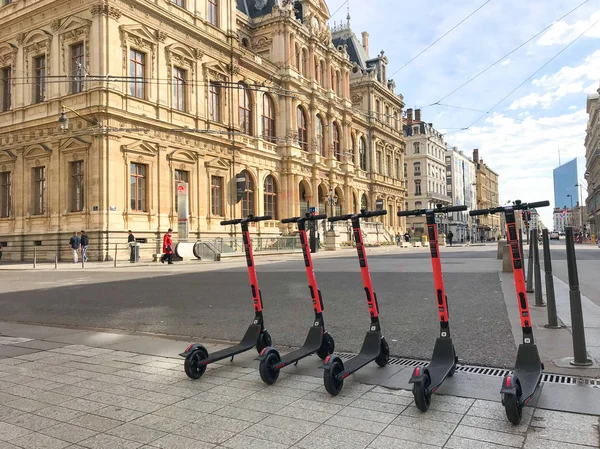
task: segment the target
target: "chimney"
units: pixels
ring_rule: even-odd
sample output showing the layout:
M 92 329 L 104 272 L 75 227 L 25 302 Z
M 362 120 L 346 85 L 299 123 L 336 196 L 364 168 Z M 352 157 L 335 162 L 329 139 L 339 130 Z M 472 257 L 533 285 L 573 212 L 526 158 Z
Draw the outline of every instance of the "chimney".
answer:
M 472 159 L 475 164 L 478 164 L 479 160 L 479 154 L 478 149 L 474 149 L 473 152 L 473 159 Z
M 413 122 L 413 109 L 411 108 L 406 110 L 407 118 L 407 122 L 408 126 L 411 126 Z
M 367 55 L 368 57 L 369 55 L 369 33 L 365 31 L 363 31 L 362 34 L 362 45 Z
M 416 122 L 420 122 L 421 120 L 421 109 L 416 109 L 415 112 L 415 120 Z

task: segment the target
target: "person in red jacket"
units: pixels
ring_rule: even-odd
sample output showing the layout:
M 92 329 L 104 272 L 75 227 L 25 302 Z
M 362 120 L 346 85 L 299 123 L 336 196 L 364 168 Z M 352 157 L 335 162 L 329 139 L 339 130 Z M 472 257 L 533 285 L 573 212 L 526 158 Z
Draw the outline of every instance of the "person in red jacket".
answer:
M 167 260 L 169 264 L 173 264 L 172 259 L 173 250 L 172 237 L 172 230 L 170 227 L 167 232 L 163 238 L 163 248 L 162 250 L 163 254 L 160 260 L 162 264 Z

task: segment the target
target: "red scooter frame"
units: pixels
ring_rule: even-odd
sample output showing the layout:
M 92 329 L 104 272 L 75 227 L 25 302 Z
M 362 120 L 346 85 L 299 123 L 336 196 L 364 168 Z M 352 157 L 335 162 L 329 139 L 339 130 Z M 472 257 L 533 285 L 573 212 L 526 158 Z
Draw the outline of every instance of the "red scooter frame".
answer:
M 323 314 L 324 309 L 322 296 L 315 277 L 305 223 L 327 218 L 327 215 L 313 215 L 306 213 L 305 217 L 295 217 L 281 220 L 282 224 L 297 222 L 304 259 L 304 263 L 308 280 L 308 285 L 315 315 L 314 322 L 302 347 L 281 357 L 278 351 L 274 348 L 269 346 L 263 350 L 258 358 L 260 362 L 259 371 L 261 378 L 266 384 L 273 384 L 277 379 L 282 368 L 298 361 L 310 355 L 315 353 L 322 359 L 333 353 L 335 344 L 333 338 L 325 329 Z
M 429 244 L 436 295 L 436 301 L 440 324 L 440 335 L 436 340 L 431 361 L 426 367 L 416 367 L 408 383 L 413 383 L 413 392 L 416 406 L 423 412 L 427 411 L 430 404 L 432 394 L 436 391 L 446 378 L 453 376 L 458 360 L 450 334 L 448 304 L 444 284 L 439 250 L 437 225 L 435 219 L 435 214 L 463 211 L 467 211 L 467 206 L 452 206 L 444 207 L 437 205 L 436 209 L 421 209 L 410 211 L 402 211 L 397 213 L 398 217 L 409 216 L 419 216 L 424 214 L 426 218 L 429 238 Z
M 249 350 L 255 347 L 259 353 L 266 347 L 272 344 L 271 337 L 264 325 L 262 295 L 258 283 L 255 266 L 248 223 L 271 220 L 271 216 L 254 217 L 250 214 L 247 218 L 222 221 L 220 225 L 232 225 L 241 224 L 242 233 L 247 265 L 255 317 L 239 344 L 232 347 L 209 354 L 206 348 L 200 344 L 190 344 L 180 356 L 185 358 L 184 367 L 185 373 L 192 379 L 199 379 L 204 373 L 208 364 L 231 357 L 231 361 L 235 355 Z
M 389 361 L 389 346 L 381 332 L 377 297 L 373 289 L 360 223 L 360 219 L 370 217 L 386 215 L 387 210 L 373 211 L 367 211 L 363 209 L 359 214 L 351 214 L 328 218 L 332 222 L 351 219 L 363 284 L 366 295 L 371 321 L 370 329 L 366 335 L 359 353 L 344 364 L 339 356 L 333 354 L 327 357 L 324 362 L 324 384 L 326 389 L 330 394 L 335 396 L 342 390 L 344 379 L 374 360 L 380 367 L 384 367 Z
M 502 400 L 507 417 L 511 423 L 516 425 L 520 423 L 522 418 L 522 409 L 529 401 L 536 391 L 540 383 L 544 367 L 540 359 L 537 347 L 534 342 L 532 325 L 527 297 L 526 286 L 524 275 L 523 260 L 519 244 L 515 219 L 515 210 L 527 210 L 533 208 L 549 206 L 549 201 L 544 201 L 532 203 L 522 203 L 517 200 L 513 205 L 480 210 L 470 211 L 471 216 L 499 213 L 505 213 L 507 237 L 511 255 L 515 285 L 523 336 L 523 343 L 519 345 L 514 371 L 504 377 L 501 390 Z

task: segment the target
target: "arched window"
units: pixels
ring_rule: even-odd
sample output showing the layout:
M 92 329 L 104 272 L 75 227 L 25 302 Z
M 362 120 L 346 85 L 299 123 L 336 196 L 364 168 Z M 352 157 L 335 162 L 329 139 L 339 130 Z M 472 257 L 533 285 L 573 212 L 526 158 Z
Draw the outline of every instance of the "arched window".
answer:
M 325 187 L 321 184 L 318 189 L 318 214 L 326 214 L 327 212 L 326 206 L 327 204 L 327 193 Z
M 255 203 L 254 199 L 255 193 L 254 182 L 251 175 L 246 171 L 244 171 L 246 181 L 246 185 L 245 190 L 242 197 L 242 216 L 246 217 L 251 214 L 254 215 L 255 213 Z
M 239 82 L 239 98 L 238 102 L 239 108 L 239 123 L 241 132 L 245 134 L 252 135 L 252 102 L 249 90 L 245 84 Z
M 361 198 L 361 210 L 364 209 L 368 209 L 368 200 L 366 194 L 363 194 Z
M 302 107 L 298 105 L 297 112 L 298 138 L 298 144 L 304 151 L 308 151 L 308 137 L 307 122 L 305 113 Z
M 275 221 L 277 218 L 277 189 L 274 177 L 270 175 L 266 177 L 264 184 L 264 211 L 265 215 L 270 215 Z
M 421 209 L 422 207 L 422 202 L 420 201 L 416 201 L 415 204 L 415 209 Z
M 268 94 L 264 94 L 263 99 L 262 123 L 263 127 L 263 138 L 271 142 L 276 142 L 275 115 L 275 109 L 273 100 Z
M 320 156 L 325 156 L 325 150 L 326 146 L 324 126 L 323 120 L 321 116 L 317 115 L 316 137 L 317 141 L 317 147 L 318 145 L 317 151 Z
M 299 211 L 301 215 L 302 215 L 309 211 L 309 206 L 307 196 L 306 188 L 304 184 L 305 183 L 300 183 L 299 190 Z
M 359 163 L 360 169 L 365 171 L 367 170 L 367 166 L 366 145 L 366 141 L 364 137 L 359 138 Z
M 341 159 L 341 150 L 340 135 L 340 131 L 338 126 L 336 122 L 335 124 L 334 122 L 332 130 L 333 134 L 333 153 L 336 160 L 340 161 Z
M 308 75 L 308 56 L 307 49 L 303 48 L 301 53 L 302 57 L 301 64 L 302 62 L 301 71 L 302 75 L 305 77 L 309 76 Z
M 357 213 L 359 212 L 358 207 L 358 203 L 356 195 L 353 195 L 353 213 Z

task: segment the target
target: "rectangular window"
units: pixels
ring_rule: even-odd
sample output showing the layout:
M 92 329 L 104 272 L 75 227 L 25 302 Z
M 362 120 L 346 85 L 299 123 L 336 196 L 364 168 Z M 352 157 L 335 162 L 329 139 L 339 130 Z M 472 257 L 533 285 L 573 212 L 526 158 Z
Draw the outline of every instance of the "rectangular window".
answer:
M 209 23 L 214 26 L 218 26 L 218 0 L 208 0 L 208 13 L 207 15 Z
M 34 58 L 34 66 L 35 70 L 34 77 L 34 102 L 39 103 L 45 101 L 46 91 L 46 56 L 42 55 Z
M 209 118 L 211 121 L 220 122 L 220 86 L 218 83 L 210 82 L 209 87 Z
M 129 93 L 133 96 L 141 99 L 145 98 L 145 60 L 146 54 L 139 51 L 132 49 L 130 51 L 130 58 L 129 79 L 130 86 Z
M 180 111 L 186 111 L 186 84 L 187 74 L 186 70 L 178 67 L 174 67 L 173 72 L 173 107 Z
M 84 161 L 75 161 L 70 163 L 70 212 L 76 212 L 83 211 L 84 207 Z
M 376 158 L 378 173 L 383 174 L 382 159 L 382 157 L 381 152 L 377 152 Z
M 415 191 L 415 195 L 421 195 L 421 180 L 415 180 L 414 183 Z
M 1 112 L 9 111 L 11 107 L 12 87 L 12 71 L 11 67 L 5 67 L 0 70 L 0 91 L 1 99 L 0 97 Z
M 175 170 L 174 176 L 175 182 L 174 188 L 175 200 L 175 211 L 178 212 L 178 185 L 184 183 L 188 184 L 189 186 L 189 172 L 187 171 L 179 170 Z
M 146 174 L 147 166 L 143 164 L 131 163 L 130 166 L 130 186 L 131 208 L 132 211 L 140 211 L 145 212 L 146 210 L 147 189 L 146 188 Z
M 393 176 L 392 175 L 392 167 L 391 156 L 389 155 L 386 156 L 387 175 L 389 177 Z
M 185 0 L 172 0 L 173 3 L 178 6 L 182 8 L 185 8 Z
M 71 72 L 73 79 L 71 86 L 71 93 L 77 93 L 82 92 L 84 87 L 83 80 L 85 76 L 84 61 L 84 46 L 82 41 L 71 46 Z
M 33 168 L 33 178 L 34 182 L 33 191 L 33 215 L 43 215 L 46 211 L 46 171 L 44 166 Z
M 401 178 L 400 173 L 400 159 L 395 159 L 395 175 L 396 179 L 400 179 Z
M 0 175 L 0 218 L 5 218 L 10 217 L 11 213 L 12 190 L 12 181 L 11 172 L 2 172 Z
M 223 216 L 223 177 L 217 176 L 211 176 L 211 211 L 212 215 Z

